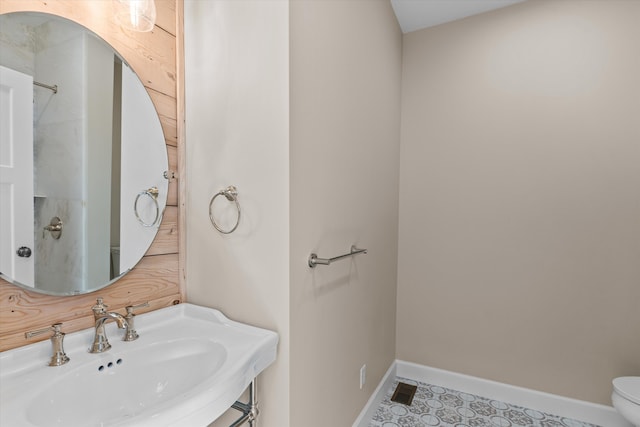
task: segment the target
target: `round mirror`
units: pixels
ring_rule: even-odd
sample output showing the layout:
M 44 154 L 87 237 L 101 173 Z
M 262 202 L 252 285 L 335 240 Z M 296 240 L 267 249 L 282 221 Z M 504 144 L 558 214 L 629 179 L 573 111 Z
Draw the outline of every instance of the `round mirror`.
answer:
M 143 85 L 119 54 L 101 38 L 81 25 L 57 16 L 33 12 L 19 12 L 0 15 L 0 274 L 4 280 L 33 291 L 53 295 L 74 295 L 91 292 L 107 286 L 132 269 L 143 256 L 155 238 L 165 208 L 168 186 L 166 175 L 168 163 L 165 141 L 159 119 L 151 100 Z

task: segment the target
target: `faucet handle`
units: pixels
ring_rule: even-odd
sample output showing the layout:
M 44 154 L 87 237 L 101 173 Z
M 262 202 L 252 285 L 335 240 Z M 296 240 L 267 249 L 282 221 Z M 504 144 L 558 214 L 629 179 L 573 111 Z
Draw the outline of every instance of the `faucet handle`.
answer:
M 52 331 L 56 334 L 61 333 L 60 330 L 62 323 L 56 323 L 48 327 L 36 330 L 25 332 L 25 338 L 28 339 L 33 337 L 39 335 Z
M 68 362 L 70 359 L 65 353 L 63 347 L 63 342 L 65 334 L 61 330 L 62 323 L 56 323 L 49 327 L 27 332 L 25 334 L 25 338 L 31 338 L 34 336 L 43 334 L 52 331 L 54 332 L 50 339 L 52 343 L 53 351 L 49 366 L 60 366 Z
M 149 302 L 145 302 L 134 306 L 132 305 L 125 307 L 127 313 L 125 317 L 127 322 L 126 329 L 123 341 L 131 341 L 135 340 L 140 337 L 134 327 L 134 319 L 135 315 L 133 311 L 140 308 L 149 306 Z
M 133 311 L 138 309 L 140 308 L 147 307 L 149 306 L 149 302 L 145 302 L 137 305 L 130 305 L 125 307 L 126 313 L 127 311 L 127 316 L 134 316 Z
M 95 315 L 101 314 L 106 312 L 107 307 L 109 306 L 103 303 L 103 298 L 98 296 L 96 305 L 92 306 L 92 309 Z

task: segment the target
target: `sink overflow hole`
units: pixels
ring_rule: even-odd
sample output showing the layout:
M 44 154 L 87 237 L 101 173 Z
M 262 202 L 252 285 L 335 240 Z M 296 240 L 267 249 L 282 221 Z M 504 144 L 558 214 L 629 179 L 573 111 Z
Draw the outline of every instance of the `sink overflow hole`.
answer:
M 101 365 L 98 367 L 98 371 L 100 372 L 104 371 L 105 367 L 105 365 Z M 118 365 L 121 365 L 123 361 L 120 357 L 119 359 L 117 359 L 115 363 Z M 109 363 L 106 366 L 107 368 L 111 368 L 115 365 L 114 364 L 113 362 L 107 362 Z

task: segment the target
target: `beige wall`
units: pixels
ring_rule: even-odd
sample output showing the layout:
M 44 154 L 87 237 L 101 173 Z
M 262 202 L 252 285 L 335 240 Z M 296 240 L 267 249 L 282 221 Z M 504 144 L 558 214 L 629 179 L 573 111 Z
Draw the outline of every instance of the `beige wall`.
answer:
M 318 427 L 351 425 L 394 359 L 395 339 L 395 307 L 397 247 L 400 106 L 401 34 L 390 5 L 387 1 L 292 1 L 290 7 L 290 82 L 291 258 L 290 322 L 291 335 L 291 426 Z M 352 244 L 369 249 L 368 254 L 311 269 L 306 265 L 309 254 L 314 251 L 321 257 L 332 257 L 348 252 Z M 362 364 L 367 364 L 367 380 L 363 391 L 359 387 L 359 372 Z
M 640 373 L 640 58 L 638 54 L 640 1 L 531 1 L 490 13 L 404 35 L 398 306 L 397 327 L 397 358 L 608 405 L 613 377 Z
M 264 427 L 288 426 L 289 384 L 289 225 L 288 32 L 288 1 L 202 1 L 186 0 L 185 5 L 185 64 L 187 164 L 188 176 L 187 195 L 187 302 L 217 308 L 232 319 L 277 331 L 280 336 L 277 361 L 261 375 L 258 387 L 261 414 L 259 424 Z M 214 229 L 208 215 L 209 202 L 212 196 L 229 185 L 236 185 L 242 210 L 241 223 L 232 234 L 224 235 Z M 235 208 L 228 203 L 228 210 L 218 214 L 218 221 L 228 229 L 235 221 Z M 240 413 L 231 409 L 228 414 L 213 425 L 228 426 Z M 215 203 L 224 206 L 224 198 L 218 197 Z
M 277 362 L 265 372 L 259 384 L 261 411 L 260 425 L 267 427 L 350 426 L 395 357 L 395 300 L 399 161 L 401 34 L 388 2 L 270 2 L 186 1 L 185 8 L 186 95 L 188 188 L 187 195 L 187 300 L 220 309 L 231 318 L 276 330 L 281 338 Z M 228 184 L 237 184 L 244 213 L 238 231 L 226 236 L 220 234 L 209 224 L 208 205 L 210 196 Z M 328 257 L 346 252 L 353 243 L 369 248 L 369 254 L 311 271 L 306 260 L 312 250 Z M 366 362 L 368 379 L 364 390 L 359 390 L 359 369 Z M 236 413 L 230 412 L 213 425 L 227 425 Z

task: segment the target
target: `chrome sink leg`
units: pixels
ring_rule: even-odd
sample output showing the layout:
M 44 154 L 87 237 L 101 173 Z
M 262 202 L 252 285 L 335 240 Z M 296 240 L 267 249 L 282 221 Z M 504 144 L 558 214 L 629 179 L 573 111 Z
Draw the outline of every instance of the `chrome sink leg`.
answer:
M 257 396 L 257 392 L 256 379 L 255 377 L 250 385 L 249 392 L 249 398 L 250 412 L 249 423 L 250 427 L 257 427 L 257 419 L 259 412 L 258 407 Z
M 257 427 L 257 419 L 259 412 L 257 398 L 257 387 L 256 382 L 257 378 L 255 377 L 249 386 L 249 400 L 246 404 L 237 400 L 232 406 L 232 408 L 244 413 L 240 418 L 230 425 L 230 427 L 238 427 L 248 421 L 250 427 Z

